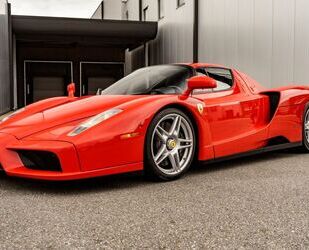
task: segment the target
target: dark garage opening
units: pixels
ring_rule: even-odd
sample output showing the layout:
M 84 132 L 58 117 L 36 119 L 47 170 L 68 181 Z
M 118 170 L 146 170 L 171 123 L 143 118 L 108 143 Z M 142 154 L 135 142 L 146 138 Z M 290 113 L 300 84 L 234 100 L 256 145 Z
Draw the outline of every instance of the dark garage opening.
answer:
M 67 85 L 72 82 L 72 62 L 55 62 L 33 61 L 25 61 L 24 67 L 25 69 L 25 73 L 26 99 L 26 104 L 28 104 L 52 97 L 67 95 Z
M 55 96 L 66 95 L 66 89 L 68 84 L 72 82 L 76 83 L 76 96 L 88 95 L 92 95 L 96 93 L 98 88 L 104 89 L 124 76 L 127 72 L 125 72 L 125 54 L 127 49 L 131 50 L 140 47 L 146 42 L 155 38 L 157 33 L 157 22 L 151 22 L 119 21 L 113 20 L 103 20 L 47 17 L 17 16 L 12 16 L 12 26 L 14 37 L 14 49 L 16 56 L 16 68 L 17 106 L 21 107 L 36 101 Z

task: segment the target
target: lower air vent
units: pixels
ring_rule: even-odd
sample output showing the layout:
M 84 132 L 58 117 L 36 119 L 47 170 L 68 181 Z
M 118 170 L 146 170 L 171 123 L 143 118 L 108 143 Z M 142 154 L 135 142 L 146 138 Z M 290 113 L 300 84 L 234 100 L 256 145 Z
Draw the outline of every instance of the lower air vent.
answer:
M 17 152 L 22 162 L 26 168 L 34 170 L 56 171 L 62 171 L 60 162 L 56 154 L 50 152 L 44 151 L 36 151 L 24 150 L 20 150 L 18 151 Z

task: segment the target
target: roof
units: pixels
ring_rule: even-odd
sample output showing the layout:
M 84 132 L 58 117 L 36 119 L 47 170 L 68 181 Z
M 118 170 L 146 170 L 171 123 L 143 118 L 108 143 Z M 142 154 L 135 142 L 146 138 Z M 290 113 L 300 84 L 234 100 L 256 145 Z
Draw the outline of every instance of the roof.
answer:
M 155 38 L 157 34 L 157 22 L 146 22 L 114 20 L 81 19 L 75 18 L 42 17 L 34 16 L 24 16 L 12 15 L 12 26 L 13 32 L 16 36 L 17 40 L 30 41 L 45 41 L 66 43 L 93 44 L 97 44 L 109 46 L 114 46 L 128 48 L 135 48 L 146 42 Z

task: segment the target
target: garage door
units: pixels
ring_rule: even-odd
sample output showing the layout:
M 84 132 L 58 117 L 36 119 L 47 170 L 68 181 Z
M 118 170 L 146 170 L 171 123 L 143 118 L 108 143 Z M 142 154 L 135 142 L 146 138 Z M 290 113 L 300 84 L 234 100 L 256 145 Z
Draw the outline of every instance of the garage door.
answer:
M 45 99 L 58 96 L 63 96 L 67 95 L 67 85 L 72 82 L 72 62 L 55 62 L 25 61 L 25 77 L 26 99 L 26 104 L 28 104 L 39 101 Z

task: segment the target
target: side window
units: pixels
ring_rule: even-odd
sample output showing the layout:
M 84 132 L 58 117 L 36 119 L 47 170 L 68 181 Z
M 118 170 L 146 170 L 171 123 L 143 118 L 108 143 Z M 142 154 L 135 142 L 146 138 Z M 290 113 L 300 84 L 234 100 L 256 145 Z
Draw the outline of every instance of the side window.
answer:
M 210 77 L 217 81 L 217 88 L 213 89 L 202 90 L 198 90 L 194 91 L 194 94 L 199 94 L 212 92 L 228 90 L 229 89 L 233 86 L 233 78 L 231 70 L 222 68 L 211 67 L 207 68 L 197 69 L 197 74 L 200 75 L 205 75 Z
M 221 91 L 230 89 L 233 85 L 233 79 L 231 71 L 232 70 L 220 68 L 206 68 L 205 71 L 208 76 L 216 80 L 217 82 L 217 88 L 213 90 L 216 91 Z

